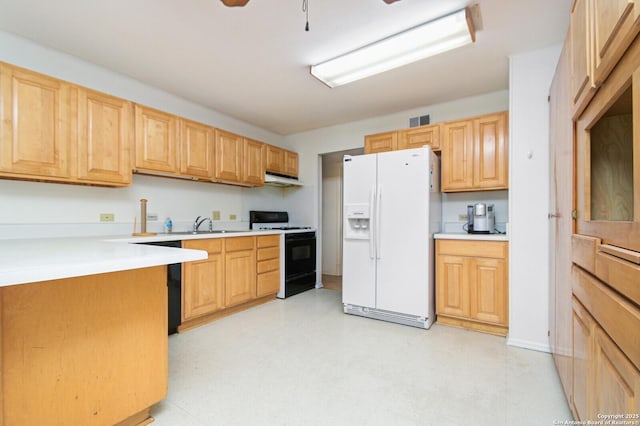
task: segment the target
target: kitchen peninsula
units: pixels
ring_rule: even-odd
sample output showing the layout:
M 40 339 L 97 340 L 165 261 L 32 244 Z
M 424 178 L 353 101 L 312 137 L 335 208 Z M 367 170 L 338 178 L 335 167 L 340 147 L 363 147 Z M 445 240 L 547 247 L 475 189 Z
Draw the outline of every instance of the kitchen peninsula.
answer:
M 49 238 L 0 241 L 0 336 L 2 348 L 0 355 L 0 425 L 28 424 L 141 425 L 150 423 L 149 407 L 164 398 L 167 392 L 168 366 L 166 264 L 206 259 L 206 252 L 104 241 L 95 237 L 81 238 Z

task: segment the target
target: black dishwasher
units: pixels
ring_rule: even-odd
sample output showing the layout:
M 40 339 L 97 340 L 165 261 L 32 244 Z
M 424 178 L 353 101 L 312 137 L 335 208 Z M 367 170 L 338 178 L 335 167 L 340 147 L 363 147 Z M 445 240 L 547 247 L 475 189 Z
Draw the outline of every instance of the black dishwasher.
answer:
M 172 334 L 177 332 L 177 328 L 181 321 L 181 263 L 174 264 L 169 264 L 167 269 L 168 305 L 168 334 Z M 181 248 L 181 241 L 161 241 L 157 242 L 140 243 L 142 244 L 179 248 Z

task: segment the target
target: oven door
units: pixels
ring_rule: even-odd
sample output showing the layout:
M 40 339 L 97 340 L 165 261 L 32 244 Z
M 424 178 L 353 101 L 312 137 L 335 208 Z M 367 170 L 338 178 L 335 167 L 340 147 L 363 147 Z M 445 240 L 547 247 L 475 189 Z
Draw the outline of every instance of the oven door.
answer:
M 298 276 L 314 273 L 316 269 L 316 239 L 315 232 L 304 232 L 300 233 L 289 233 L 285 234 L 285 282 Z

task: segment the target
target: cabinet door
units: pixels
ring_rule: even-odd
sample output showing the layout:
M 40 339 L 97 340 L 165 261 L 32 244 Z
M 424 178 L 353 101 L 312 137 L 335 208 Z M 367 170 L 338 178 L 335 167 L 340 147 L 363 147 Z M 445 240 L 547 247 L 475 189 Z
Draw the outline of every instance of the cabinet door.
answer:
M 178 174 L 178 148 L 179 130 L 177 117 L 166 113 L 138 105 L 135 105 L 135 167 L 140 170 Z
M 257 297 L 265 296 L 271 294 L 275 294 L 279 291 L 280 285 L 280 270 L 276 270 L 260 274 L 257 277 Z
M 591 14 L 589 10 L 590 0 L 575 0 L 572 8 L 570 19 L 571 54 L 572 58 L 571 63 L 571 93 L 573 104 L 574 116 L 579 115 L 593 95 L 595 88 L 593 76 L 593 65 L 591 45 L 591 29 L 590 20 Z
M 365 136 L 364 147 L 364 153 L 367 154 L 390 151 L 398 149 L 398 132 L 394 131 L 392 132 L 387 132 L 378 134 L 370 135 Z
M 448 315 L 468 318 L 470 314 L 469 301 L 468 262 L 465 257 L 445 255 L 438 255 L 436 261 L 436 275 L 437 279 L 436 288 L 436 311 L 438 315 Z
M 572 390 L 574 410 L 579 420 L 585 420 L 589 418 L 590 409 L 589 398 L 589 392 L 593 392 L 593 384 L 591 380 L 591 368 L 590 363 L 593 351 L 593 338 L 595 327 L 595 322 L 593 319 L 577 300 L 573 299 L 573 349 Z
M 251 300 L 256 297 L 256 255 L 255 250 L 248 250 L 229 252 L 225 253 L 225 287 L 226 291 L 225 298 L 226 307 L 234 306 Z
M 593 33 L 595 70 L 594 74 L 596 85 L 602 84 L 620 58 L 638 33 L 640 26 L 638 4 L 638 0 L 593 0 Z
M 572 290 L 571 283 L 571 239 L 573 232 L 573 221 L 571 215 L 574 205 L 573 196 L 566 196 L 573 193 L 574 154 L 573 139 L 573 123 L 571 119 L 571 98 L 569 94 L 570 78 L 569 66 L 570 56 L 570 45 L 565 43 L 550 90 L 549 119 L 550 135 L 549 148 L 550 152 L 549 225 L 549 237 L 550 297 L 549 301 L 550 319 L 550 344 L 555 363 L 568 400 L 572 400 L 571 392 L 572 344 L 572 310 L 567 308 L 571 305 Z
M 432 150 L 439 151 L 440 147 L 440 125 L 436 124 L 436 125 L 423 126 L 409 129 L 402 130 L 398 132 L 398 149 L 405 149 L 420 148 L 426 145 L 430 146 Z
M 288 176 L 294 177 L 298 177 L 299 170 L 298 167 L 298 154 L 294 152 L 284 150 L 284 174 Z
M 244 140 L 241 136 L 219 129 L 215 129 L 215 178 L 221 181 L 237 183 L 240 183 L 242 179 L 242 164 L 243 144 Z
M 70 150 L 75 142 L 71 131 L 75 114 L 71 101 L 72 92 L 70 86 L 58 80 L 5 64 L 0 64 L 0 135 L 2 142 L 0 146 L 0 170 L 7 173 L 43 177 L 69 178 L 70 174 Z
M 277 173 L 283 173 L 285 169 L 285 151 L 278 147 L 270 145 L 266 145 L 266 170 L 270 172 Z
M 470 314 L 471 318 L 488 323 L 492 323 L 500 325 L 507 325 L 508 317 L 507 313 L 508 309 L 508 297 L 506 263 L 504 260 L 498 259 L 479 258 L 471 261 L 469 273 L 470 305 Z
M 473 187 L 473 122 L 466 120 L 462 121 L 445 123 L 443 126 L 443 134 L 441 140 L 442 149 L 441 160 L 441 182 L 442 192 L 467 190 Z
M 128 101 L 79 87 L 78 92 L 78 163 L 77 176 L 79 180 L 120 184 L 130 184 L 132 171 L 130 160 L 130 153 L 133 137 L 133 111 L 132 104 Z
M 244 141 L 244 152 L 243 159 L 244 163 L 243 172 L 243 182 L 255 186 L 264 186 L 264 177 L 265 171 L 263 157 L 263 143 L 245 138 Z
M 213 151 L 214 131 L 213 127 L 187 120 L 180 119 L 181 155 L 181 163 L 180 170 L 181 174 L 203 178 L 211 178 L 213 175 Z
M 596 419 L 599 414 L 637 414 L 640 401 L 640 373 L 613 341 L 600 327 L 596 327 L 594 343 L 594 386 L 589 388 L 592 394 L 590 414 L 589 418 Z M 626 420 L 637 423 L 638 418 Z
M 474 129 L 474 142 L 473 185 L 474 189 L 504 189 L 508 188 L 508 180 L 507 129 L 507 113 L 498 113 L 477 118 L 473 121 Z
M 225 307 L 224 302 L 224 261 L 222 253 L 209 253 L 208 260 L 189 262 L 183 264 L 183 282 L 182 319 L 183 321 L 191 319 L 195 317 L 216 311 Z

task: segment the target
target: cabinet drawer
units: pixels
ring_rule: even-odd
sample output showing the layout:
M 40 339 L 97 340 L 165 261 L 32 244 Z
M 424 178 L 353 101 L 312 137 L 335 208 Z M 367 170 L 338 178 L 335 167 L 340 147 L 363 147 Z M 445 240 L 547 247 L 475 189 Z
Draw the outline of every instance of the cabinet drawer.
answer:
M 257 275 L 257 296 L 260 297 L 269 294 L 273 294 L 277 293 L 280 287 L 280 275 L 279 271 L 274 271 L 266 273 Z
M 500 241 L 483 241 L 461 240 L 437 240 L 436 242 L 437 254 L 448 254 L 460 256 L 506 259 L 508 250 L 508 243 Z
M 233 238 L 225 238 L 225 247 L 227 252 L 239 251 L 244 250 L 250 250 L 254 249 L 255 245 L 255 237 L 237 237 Z
M 263 248 L 259 249 L 257 255 L 257 259 L 258 261 L 270 259 L 275 259 L 279 258 L 279 254 L 280 252 L 279 247 L 271 247 L 267 248 Z
M 189 249 L 205 250 L 210 253 L 218 253 L 222 252 L 223 243 L 224 239 L 220 238 L 218 239 L 213 239 L 191 240 L 186 240 L 182 241 L 182 248 Z
M 279 246 L 280 236 L 281 235 L 268 235 L 264 236 L 258 236 L 257 239 L 257 246 L 258 248 L 269 247 L 275 247 Z
M 575 296 L 626 355 L 636 367 L 640 369 L 640 346 L 638 342 L 637 335 L 629 331 L 640 329 L 640 311 L 637 306 L 624 299 L 606 285 L 586 272 L 581 268 L 574 265 L 572 269 L 572 289 Z
M 260 274 L 271 271 L 278 270 L 279 270 L 280 263 L 279 258 L 275 258 L 277 259 L 265 260 L 261 261 L 257 263 L 257 273 Z

